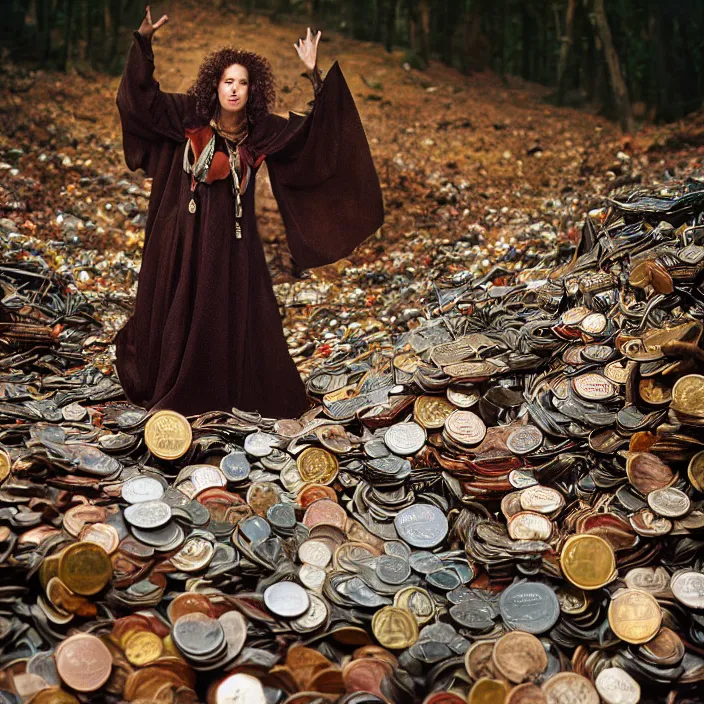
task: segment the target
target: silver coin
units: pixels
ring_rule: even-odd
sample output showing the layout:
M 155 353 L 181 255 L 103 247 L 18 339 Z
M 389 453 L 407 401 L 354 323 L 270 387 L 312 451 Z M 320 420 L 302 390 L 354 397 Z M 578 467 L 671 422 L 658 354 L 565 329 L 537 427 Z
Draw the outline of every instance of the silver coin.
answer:
M 455 589 L 463 583 L 458 573 L 452 568 L 446 567 L 426 575 L 426 582 L 430 585 L 444 591 L 450 591 Z
M 428 574 L 436 571 L 442 568 L 443 564 L 439 557 L 432 553 L 425 551 L 415 551 L 410 554 L 409 558 L 409 563 L 412 569 L 421 574 Z
M 608 400 L 616 395 L 617 390 L 613 383 L 603 375 L 594 372 L 590 372 L 573 378 L 571 383 L 575 393 L 586 400 L 593 401 Z
M 439 545 L 447 535 L 448 529 L 448 522 L 446 517 L 440 509 L 430 504 L 415 504 L 398 512 L 394 520 L 394 525 L 400 537 L 411 546 L 419 548 L 430 548 Z
M 172 630 L 172 637 L 175 644 L 185 655 L 199 657 L 208 656 L 217 651 L 225 642 L 225 635 L 221 622 L 202 613 L 191 613 L 182 616 L 176 620 Z
M 239 523 L 239 530 L 248 540 L 253 541 L 269 537 L 271 534 L 271 527 L 265 519 L 259 516 L 252 516 Z
M 145 544 L 153 547 L 160 548 L 171 547 L 175 542 L 178 546 L 184 540 L 185 536 L 183 529 L 174 521 L 172 521 L 159 528 L 150 530 L 141 529 L 136 527 L 132 527 L 132 533 L 136 539 Z
M 459 408 L 466 409 L 473 407 L 478 402 L 481 397 L 479 390 L 471 389 L 459 390 L 448 387 L 446 394 L 448 401 Z
M 681 603 L 693 609 L 704 609 L 704 573 L 693 570 L 685 570 L 674 574 L 671 580 L 670 587 L 676 599 Z
M 286 618 L 292 618 L 299 617 L 307 611 L 310 605 L 310 599 L 308 594 L 304 588 L 293 582 L 285 581 L 276 583 L 268 587 L 264 592 L 264 603 L 270 611 L 278 616 Z
M 149 529 L 157 528 L 168 523 L 172 516 L 172 510 L 170 506 L 164 502 L 159 500 L 153 500 L 133 504 L 124 509 L 124 514 L 125 520 L 131 525 L 138 528 Z
M 515 488 L 522 489 L 537 485 L 538 481 L 532 473 L 525 470 L 517 470 L 511 470 L 508 478 L 511 485 Z
M 268 433 L 260 432 L 256 432 L 247 436 L 244 441 L 244 448 L 247 453 L 256 457 L 264 457 L 270 454 L 278 442 L 278 438 Z
M 309 564 L 303 564 L 300 568 L 298 574 L 301 583 L 310 590 L 316 591 L 320 590 L 325 582 L 326 574 L 325 570 Z
M 267 519 L 274 528 L 283 529 L 289 529 L 294 527 L 296 523 L 295 511 L 292 504 L 279 502 L 271 506 L 267 511 Z
M 530 425 L 526 425 L 518 428 L 511 433 L 506 442 L 507 448 L 513 453 L 519 455 L 529 454 L 541 447 L 543 440 L 543 434 L 537 427 Z
M 304 564 L 309 564 L 322 569 L 326 567 L 330 562 L 332 558 L 332 553 L 326 544 L 321 541 L 312 539 L 306 541 L 299 546 L 298 551 L 299 560 Z
M 452 606 L 449 611 L 451 617 L 458 625 L 477 631 L 484 631 L 493 627 L 496 614 L 490 605 L 478 599 L 468 599 Z
M 600 671 L 595 681 L 595 685 L 598 692 L 605 704 L 639 704 L 641 692 L 640 687 L 637 681 L 622 669 L 615 667 L 610 667 Z
M 691 502 L 688 496 L 682 491 L 673 487 L 666 487 L 650 492 L 647 496 L 647 500 L 650 507 L 655 513 L 666 518 L 678 518 L 688 513 L 691 507 Z
M 411 569 L 407 560 L 403 558 L 390 555 L 383 555 L 378 558 L 375 571 L 378 578 L 387 584 L 394 585 L 402 584 L 407 580 L 411 573 Z
M 219 469 L 211 465 L 200 464 L 195 466 L 189 477 L 190 480 L 195 490 L 194 496 L 208 489 L 213 488 L 223 487 L 227 484 L 227 480 Z
M 122 498 L 130 504 L 135 504 L 147 501 L 158 501 L 164 496 L 165 490 L 161 482 L 154 478 L 146 476 L 139 476 L 131 479 L 123 484 L 121 492 Z
M 77 402 L 72 402 L 60 410 L 64 419 L 68 421 L 80 421 L 85 418 L 88 412 L 86 408 L 82 406 Z
M 556 623 L 560 614 L 560 608 L 558 600 L 552 589 L 540 582 L 525 582 L 511 585 L 500 594 L 499 605 L 502 618 L 507 627 L 514 630 L 519 630 L 534 634 L 540 634 L 549 631 Z
M 300 633 L 304 633 L 313 631 L 322 626 L 328 620 L 329 610 L 327 604 L 321 597 L 313 593 L 309 593 L 310 605 L 307 611 L 300 617 L 291 621 L 290 625 L 292 629 Z
M 408 560 L 411 554 L 411 550 L 407 544 L 401 541 L 396 540 L 394 541 L 386 541 L 384 544 L 384 551 L 386 555 L 391 555 Z
M 415 422 L 393 424 L 386 432 L 384 436 L 384 442 L 391 451 L 399 455 L 412 455 L 419 451 L 424 445 L 426 441 L 426 432 L 424 428 Z

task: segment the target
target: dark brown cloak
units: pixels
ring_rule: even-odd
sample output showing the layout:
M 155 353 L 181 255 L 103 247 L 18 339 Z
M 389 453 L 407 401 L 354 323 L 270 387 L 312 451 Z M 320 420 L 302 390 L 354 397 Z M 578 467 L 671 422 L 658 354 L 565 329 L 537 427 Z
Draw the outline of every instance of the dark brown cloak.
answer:
M 384 217 L 381 190 L 362 125 L 352 97 L 337 61 L 330 69 L 307 117 L 291 113 L 288 119 L 272 114 L 253 126 L 242 153 L 252 170 L 242 198 L 242 238 L 236 240 L 232 176 L 197 185 L 197 213 L 188 212 L 191 178 L 182 168 L 187 129 L 197 127 L 193 99 L 185 94 L 162 92 L 153 77 L 154 65 L 151 44 L 135 31 L 116 101 L 121 118 L 125 159 L 130 170 L 143 169 L 153 180 L 145 230 L 145 240 L 134 313 L 116 336 L 116 370 L 128 400 L 148 409 L 167 408 L 188 415 L 235 408 L 257 411 L 268 417 L 297 417 L 307 406 L 303 383 L 287 348 L 261 241 L 257 232 L 254 207 L 255 178 L 262 159 L 266 160 L 273 191 L 283 217 L 289 248 L 298 265 L 305 268 L 330 263 L 346 255 L 381 226 Z M 224 142 L 216 136 L 216 150 L 225 151 Z

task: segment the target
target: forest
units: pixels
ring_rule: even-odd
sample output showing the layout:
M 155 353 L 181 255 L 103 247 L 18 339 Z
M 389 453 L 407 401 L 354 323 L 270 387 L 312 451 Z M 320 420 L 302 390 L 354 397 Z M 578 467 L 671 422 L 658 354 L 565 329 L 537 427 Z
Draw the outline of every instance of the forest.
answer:
M 512 76 L 553 88 L 551 98 L 557 105 L 590 106 L 618 123 L 625 132 L 633 132 L 639 124 L 671 122 L 701 107 L 704 96 L 704 3 L 699 0 L 679 0 L 669 3 L 656 0 L 200 0 L 199 7 L 211 3 L 218 12 L 240 12 L 266 14 L 276 21 L 294 18 L 365 41 L 381 43 L 389 50 L 403 48 L 408 64 L 420 70 L 436 59 L 466 74 L 491 70 L 505 80 Z M 143 0 L 7 0 L 0 41 L 15 59 L 65 71 L 103 71 L 114 75 L 120 72 L 130 31 L 138 25 L 143 12 Z M 168 3 L 161 3 L 158 10 L 168 11 Z

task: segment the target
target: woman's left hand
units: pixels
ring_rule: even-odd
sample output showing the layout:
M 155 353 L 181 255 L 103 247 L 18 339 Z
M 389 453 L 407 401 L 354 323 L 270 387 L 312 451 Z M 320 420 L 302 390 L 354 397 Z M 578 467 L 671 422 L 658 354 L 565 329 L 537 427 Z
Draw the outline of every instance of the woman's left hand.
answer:
M 318 31 L 317 35 L 313 37 L 310 27 L 308 27 L 305 40 L 301 39 L 294 46 L 299 56 L 305 65 L 309 70 L 313 70 L 317 63 L 317 48 L 322 32 Z

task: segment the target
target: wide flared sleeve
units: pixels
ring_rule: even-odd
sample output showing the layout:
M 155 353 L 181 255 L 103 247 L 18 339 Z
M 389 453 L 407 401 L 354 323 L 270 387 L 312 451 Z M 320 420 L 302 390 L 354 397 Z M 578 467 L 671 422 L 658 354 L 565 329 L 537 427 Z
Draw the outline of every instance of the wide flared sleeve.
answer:
M 134 40 L 130 48 L 117 94 L 116 101 L 122 126 L 124 155 L 127 165 L 131 170 L 142 169 L 151 177 L 159 167 L 159 149 L 154 147 L 166 141 L 186 142 L 184 123 L 193 110 L 193 99 L 185 94 L 163 92 L 154 77 L 154 56 L 150 40 L 134 30 Z
M 270 114 L 255 146 L 257 151 L 265 155 L 272 188 L 282 216 L 292 257 L 299 267 L 306 268 L 326 265 L 346 256 L 363 241 L 379 229 L 384 221 L 383 200 L 379 181 L 365 133 L 353 99 L 338 63 L 335 62 L 325 77 L 321 88 L 317 91 L 312 111 L 304 117 L 291 112 L 288 119 Z M 262 140 L 261 135 L 268 132 L 268 137 Z

